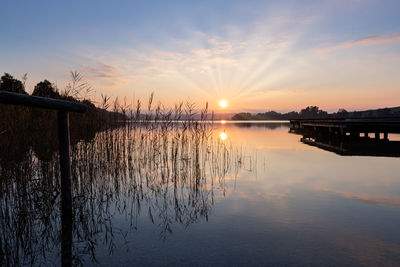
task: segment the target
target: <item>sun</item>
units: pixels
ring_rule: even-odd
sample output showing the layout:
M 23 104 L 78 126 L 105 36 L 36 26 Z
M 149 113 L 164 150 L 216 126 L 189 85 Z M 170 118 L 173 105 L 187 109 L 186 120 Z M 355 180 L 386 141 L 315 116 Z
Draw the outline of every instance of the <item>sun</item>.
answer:
M 222 100 L 219 102 L 219 106 L 224 109 L 225 108 L 228 106 L 228 102 L 226 100 Z

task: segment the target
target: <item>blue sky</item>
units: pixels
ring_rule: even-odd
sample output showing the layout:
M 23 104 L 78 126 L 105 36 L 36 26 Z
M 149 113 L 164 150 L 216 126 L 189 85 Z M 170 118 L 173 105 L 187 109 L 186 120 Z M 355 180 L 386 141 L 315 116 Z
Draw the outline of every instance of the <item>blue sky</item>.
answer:
M 400 1 L 354 0 L 337 0 L 333 1 L 4 1 L 1 5 L 0 23 L 3 32 L 0 44 L 0 72 L 8 72 L 19 78 L 28 72 L 28 92 L 39 80 L 48 79 L 57 84 L 61 91 L 69 81 L 69 70 L 79 70 L 97 91 L 91 98 L 98 99 L 101 93 L 121 98 L 126 96 L 128 101 L 138 98 L 145 98 L 152 92 L 167 106 L 182 99 L 201 103 L 208 101 L 213 109 L 221 98 L 227 99 L 231 110 L 287 110 L 298 109 L 308 105 L 316 105 L 329 110 L 335 110 L 339 108 L 358 109 L 400 105 L 400 18 Z

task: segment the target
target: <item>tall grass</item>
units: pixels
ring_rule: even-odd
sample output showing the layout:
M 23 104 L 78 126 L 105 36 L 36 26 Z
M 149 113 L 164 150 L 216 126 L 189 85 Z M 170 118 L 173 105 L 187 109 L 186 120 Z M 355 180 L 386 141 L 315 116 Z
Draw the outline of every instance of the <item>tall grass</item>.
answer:
M 115 248 L 115 239 L 125 238 L 128 233 L 138 228 L 138 216 L 147 216 L 158 230 L 161 238 L 167 238 L 169 233 L 174 232 L 174 224 L 181 224 L 187 227 L 200 220 L 208 220 L 216 200 L 225 196 L 227 191 L 226 178 L 236 178 L 243 167 L 244 159 L 244 149 L 235 147 L 214 136 L 212 118 L 208 111 L 208 105 L 199 109 L 192 103 L 179 103 L 169 110 L 161 104 L 154 105 L 154 99 L 152 94 L 147 102 L 145 111 L 142 110 L 142 103 L 139 99 L 134 107 L 118 101 L 111 102 L 108 97 L 102 96 L 101 106 L 105 109 L 113 108 L 114 114 L 124 114 L 124 117 L 107 118 L 105 113 L 100 113 L 99 123 L 109 118 L 113 127 L 104 127 L 99 131 L 92 133 L 88 138 L 80 137 L 73 142 L 71 149 L 73 209 L 74 263 L 84 265 L 83 259 L 88 257 L 96 262 L 96 248 L 106 243 L 111 254 Z M 39 135 L 31 137 L 19 157 L 2 157 L 0 161 L 0 266 L 49 264 L 49 260 L 59 258 L 60 230 L 60 190 L 57 146 L 45 150 L 43 140 Z M 115 228 L 113 216 L 123 216 L 130 227 L 123 230 Z M 18 138 L 23 138 L 30 133 L 19 133 Z M 6 151 L 0 151 L 0 155 L 5 155 Z M 71 126 L 76 122 L 72 117 Z

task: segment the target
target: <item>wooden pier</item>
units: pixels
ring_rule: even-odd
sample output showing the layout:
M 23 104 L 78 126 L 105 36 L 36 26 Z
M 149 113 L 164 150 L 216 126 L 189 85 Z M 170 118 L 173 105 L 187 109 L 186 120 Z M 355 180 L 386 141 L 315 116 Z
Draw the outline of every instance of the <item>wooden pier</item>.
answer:
M 373 134 L 375 139 L 388 139 L 388 134 L 400 134 L 400 118 L 369 118 L 365 119 L 304 119 L 290 120 L 291 128 L 291 132 L 296 133 L 304 134 L 320 132 L 320 133 L 325 134 L 335 135 L 339 137 L 344 136 L 350 136 L 354 138 L 362 137 L 367 137 L 371 134 Z
M 302 135 L 301 141 L 306 144 L 313 146 L 342 155 L 352 156 L 356 155 L 363 156 L 377 156 L 400 157 L 400 141 L 393 140 L 389 140 L 389 134 L 400 134 L 400 118 L 370 118 L 366 119 L 299 119 L 290 121 L 291 127 L 289 132 Z

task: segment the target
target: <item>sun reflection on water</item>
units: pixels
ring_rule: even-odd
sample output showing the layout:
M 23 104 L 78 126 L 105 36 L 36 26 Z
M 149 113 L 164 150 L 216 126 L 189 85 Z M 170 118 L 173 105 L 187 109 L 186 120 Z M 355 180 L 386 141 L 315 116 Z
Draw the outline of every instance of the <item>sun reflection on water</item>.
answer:
M 228 137 L 226 133 L 225 132 L 221 132 L 223 133 L 220 133 L 220 139 L 223 141 L 225 141 L 227 138 Z

